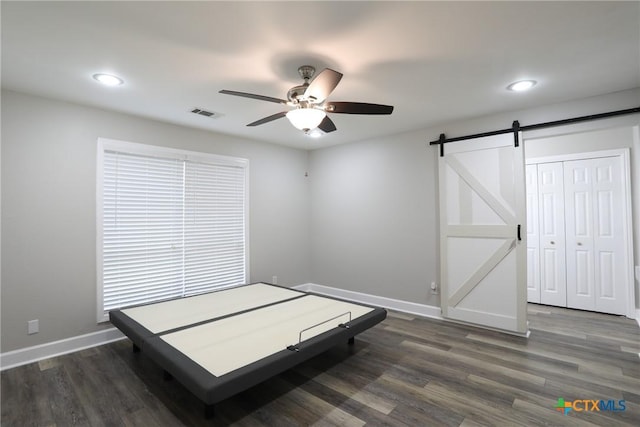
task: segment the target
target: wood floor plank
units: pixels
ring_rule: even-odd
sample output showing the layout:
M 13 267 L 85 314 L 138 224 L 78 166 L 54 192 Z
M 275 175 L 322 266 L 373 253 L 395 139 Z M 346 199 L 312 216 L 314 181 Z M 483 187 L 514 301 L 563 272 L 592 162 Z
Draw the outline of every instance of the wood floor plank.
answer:
M 555 358 L 528 351 L 528 346 L 520 344 L 509 346 L 503 346 L 500 340 L 492 340 L 491 338 L 477 339 L 470 335 L 471 338 L 457 341 L 452 347 L 452 352 L 466 355 L 484 361 L 488 363 L 501 365 L 538 376 L 545 376 L 551 371 L 555 373 L 568 373 L 577 372 L 579 367 L 577 363 L 562 361 Z
M 456 389 L 449 388 L 442 384 L 430 383 L 425 388 L 431 399 L 437 400 L 443 403 L 448 402 L 451 406 L 453 401 L 459 407 L 461 411 L 467 411 L 466 418 L 481 423 L 486 423 L 486 418 L 490 419 L 489 425 L 524 425 L 528 426 L 541 425 L 545 425 L 538 418 L 530 416 L 530 414 L 512 411 L 512 402 L 508 405 L 506 405 L 476 396 L 468 395 L 461 397 Z
M 22 426 L 55 425 L 55 420 L 50 408 L 49 398 L 44 386 L 44 379 L 39 375 L 40 373 L 37 363 L 33 363 L 20 368 L 13 369 L 2 373 L 2 412 L 2 425 L 21 427 Z M 5 399 L 9 394 L 9 401 L 15 406 L 9 407 L 5 405 Z
M 286 398 L 289 399 L 303 410 L 311 413 L 317 420 L 312 425 L 335 425 L 351 427 L 361 427 L 365 425 L 363 421 L 339 408 L 331 405 L 324 400 L 298 387 L 292 389 L 286 394 Z M 275 383 L 283 380 L 274 379 Z
M 330 374 L 316 370 L 307 365 L 302 366 L 294 369 L 306 375 L 314 381 L 335 391 L 340 394 L 348 397 L 366 406 L 383 414 L 387 415 L 394 410 L 397 404 L 381 398 L 365 390 L 361 389 L 350 383 Z
M 490 343 L 503 348 L 519 351 L 524 351 L 527 353 L 577 365 L 590 363 L 593 366 L 600 366 L 604 369 L 611 366 L 609 359 L 611 352 L 617 352 L 616 356 L 617 362 L 623 365 L 635 366 L 638 361 L 634 360 L 625 353 L 615 348 L 601 348 L 597 345 L 588 345 L 586 340 L 578 345 L 568 345 L 566 338 L 559 342 L 555 342 L 546 337 L 541 337 L 537 335 L 525 343 L 516 343 L 499 338 L 498 339 L 479 334 L 471 334 L 466 338 L 483 343 Z
M 65 368 L 78 397 L 78 403 L 82 406 L 87 417 L 90 425 L 95 426 L 117 425 L 121 420 L 120 415 L 111 401 L 112 395 L 108 394 L 107 389 L 102 385 L 109 382 L 108 380 L 102 382 L 98 379 L 97 366 L 90 363 L 83 363 L 82 358 L 76 358 L 73 364 L 65 365 Z
M 399 421 L 408 426 L 448 426 L 452 427 L 459 426 L 463 420 L 462 416 L 452 413 L 449 409 L 423 402 L 420 407 L 410 406 L 401 404 L 392 412 L 391 417 Z
M 454 363 L 466 372 L 482 370 L 486 375 L 491 376 L 495 375 L 504 376 L 512 379 L 513 381 L 524 382 L 528 384 L 544 384 L 545 378 L 540 376 L 532 375 L 523 372 L 508 368 L 504 366 L 492 364 L 467 356 L 461 354 L 457 354 L 453 352 L 447 352 L 420 344 L 408 341 L 404 341 L 401 345 L 411 348 L 415 348 L 424 351 L 430 357 L 439 361 L 443 364 Z
M 544 352 L 542 357 L 549 359 L 547 363 L 529 362 L 527 368 L 521 368 L 527 372 L 532 372 L 547 377 L 559 379 L 564 383 L 570 383 L 575 379 L 583 378 L 589 374 L 589 378 L 596 379 L 597 384 L 600 386 L 616 387 L 621 385 L 624 390 L 635 392 L 639 382 L 625 377 L 622 367 L 609 364 L 596 363 L 580 359 L 579 356 L 569 358 L 573 362 L 567 362 L 568 358 L 562 355 L 555 355 L 562 363 L 578 363 L 577 370 L 559 368 L 557 363 L 553 363 L 555 354 Z M 540 356 L 542 354 L 534 348 L 530 351 L 536 356 Z M 640 363 L 633 368 L 637 371 L 640 367 Z M 514 347 L 510 346 L 505 351 L 512 349 Z M 626 362 L 622 362 L 622 366 L 626 366 Z M 473 337 L 474 341 L 479 338 Z
M 297 370 L 292 370 L 282 375 L 286 381 L 307 392 L 317 397 L 331 405 L 353 415 L 367 425 L 385 425 L 394 426 L 403 424 L 389 417 L 382 413 L 371 408 L 358 399 L 353 395 L 349 395 L 337 392 L 333 389 L 324 385 L 312 378 L 299 374 Z M 373 396 L 377 394 L 372 393 L 369 388 L 365 387 L 362 391 L 368 395 Z M 381 400 L 388 402 L 388 399 L 376 398 L 377 402 Z M 391 402 L 394 407 L 397 406 L 397 402 Z
M 479 409 L 477 404 L 466 402 L 449 392 L 442 392 L 440 387 L 428 385 L 422 388 L 403 383 L 391 377 L 383 376 L 379 381 L 384 388 L 392 390 L 405 396 L 405 404 L 419 410 L 425 403 L 430 406 L 444 409 L 447 408 L 457 416 L 472 417 L 485 425 L 492 425 L 497 421 L 504 423 L 506 420 L 497 416 L 497 412 L 489 411 L 485 408 Z
M 526 401 L 545 408 L 551 408 L 557 401 L 558 396 L 554 393 L 550 391 L 544 386 L 537 386 L 530 390 L 524 390 L 520 388 L 491 379 L 472 374 L 467 377 L 468 382 L 482 388 L 487 393 L 493 393 L 500 391 L 513 397 L 514 401 L 518 399 L 522 401 Z
M 56 425 L 80 426 L 88 424 L 88 420 L 83 408 L 79 400 L 75 390 L 67 373 L 59 364 L 57 364 L 43 372 L 43 378 L 47 388 L 47 394 L 50 400 L 49 405 Z

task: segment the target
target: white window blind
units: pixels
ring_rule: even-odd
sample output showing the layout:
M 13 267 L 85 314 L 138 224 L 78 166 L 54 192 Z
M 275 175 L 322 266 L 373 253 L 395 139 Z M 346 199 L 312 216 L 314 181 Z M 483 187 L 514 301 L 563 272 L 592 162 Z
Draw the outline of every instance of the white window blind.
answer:
M 244 239 L 244 169 L 236 167 L 223 166 L 200 163 L 188 163 L 185 172 L 185 249 L 184 254 L 185 294 L 189 295 L 206 291 L 217 286 L 245 283 Z
M 223 287 L 246 283 L 247 260 L 246 213 L 246 184 L 247 166 L 244 160 L 165 149 L 159 149 L 139 144 L 101 141 L 99 150 L 98 203 L 99 208 L 98 253 L 98 320 L 104 320 L 109 310 L 148 302 L 191 295 Z

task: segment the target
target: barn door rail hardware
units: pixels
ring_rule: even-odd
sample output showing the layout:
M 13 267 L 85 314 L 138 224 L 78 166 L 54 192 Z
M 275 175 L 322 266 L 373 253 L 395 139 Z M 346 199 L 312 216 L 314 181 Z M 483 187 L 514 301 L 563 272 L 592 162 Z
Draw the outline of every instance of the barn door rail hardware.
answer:
M 597 120 L 609 118 L 617 116 L 640 113 L 640 107 L 614 111 L 553 121 L 529 125 L 521 126 L 517 120 L 513 122 L 512 127 L 498 130 L 451 138 L 446 138 L 444 133 L 440 134 L 439 139 L 435 141 L 431 141 L 429 145 L 440 145 L 440 156 L 444 157 L 444 144 L 454 142 L 485 137 L 509 133 L 514 132 L 514 146 L 518 147 L 519 143 L 518 136 L 518 132 L 572 124 L 581 122 Z

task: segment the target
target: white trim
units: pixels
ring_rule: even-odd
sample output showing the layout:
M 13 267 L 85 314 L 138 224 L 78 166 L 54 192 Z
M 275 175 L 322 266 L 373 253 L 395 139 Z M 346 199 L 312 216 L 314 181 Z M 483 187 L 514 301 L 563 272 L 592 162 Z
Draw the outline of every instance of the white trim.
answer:
M 104 160 L 105 140 L 98 137 L 97 146 L 96 181 L 96 265 L 96 319 L 97 323 L 102 323 L 108 321 L 108 316 L 103 309 L 103 254 L 104 239 L 103 235 L 104 219 L 103 211 L 104 211 L 103 197 L 104 185 L 103 181 L 104 169 Z
M 595 158 L 612 157 L 623 156 L 629 153 L 629 148 L 619 148 L 621 149 L 600 150 L 588 152 L 581 152 L 557 155 L 553 155 L 540 157 L 526 158 L 525 160 L 526 164 L 534 164 L 566 161 L 591 159 Z
M 425 317 L 433 318 L 442 320 L 441 311 L 439 307 L 394 299 L 335 288 L 311 283 L 307 283 L 301 285 L 293 286 L 294 289 L 335 297 L 371 305 L 384 307 L 393 310 Z
M 0 354 L 0 371 L 58 356 L 105 344 L 126 338 L 120 331 L 115 328 L 110 328 L 104 330 L 48 343 L 7 352 Z
M 249 160 L 244 158 L 228 156 L 204 152 L 200 152 L 147 144 L 117 140 L 99 137 L 98 140 L 98 150 L 101 151 L 109 150 L 154 157 L 169 158 L 184 160 L 188 160 L 201 163 L 220 164 L 235 166 L 245 168 L 249 167 Z
M 635 319 L 638 324 L 639 328 L 640 326 L 640 308 L 636 309 L 636 315 Z M 640 352 L 639 355 L 640 357 Z

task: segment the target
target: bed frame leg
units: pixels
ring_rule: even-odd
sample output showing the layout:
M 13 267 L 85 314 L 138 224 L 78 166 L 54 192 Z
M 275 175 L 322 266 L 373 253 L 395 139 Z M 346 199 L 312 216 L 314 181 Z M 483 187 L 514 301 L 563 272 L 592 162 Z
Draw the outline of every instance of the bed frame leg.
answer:
M 350 337 L 348 340 L 348 345 L 354 345 L 355 341 L 355 337 Z
M 168 371 L 164 370 L 163 373 L 163 378 L 165 381 L 169 381 L 173 379 L 173 377 Z
M 135 344 L 133 344 L 133 353 L 140 353 L 140 347 L 139 347 Z
M 215 413 L 215 405 L 213 404 L 205 404 L 205 417 L 206 419 L 210 419 L 214 417 Z

